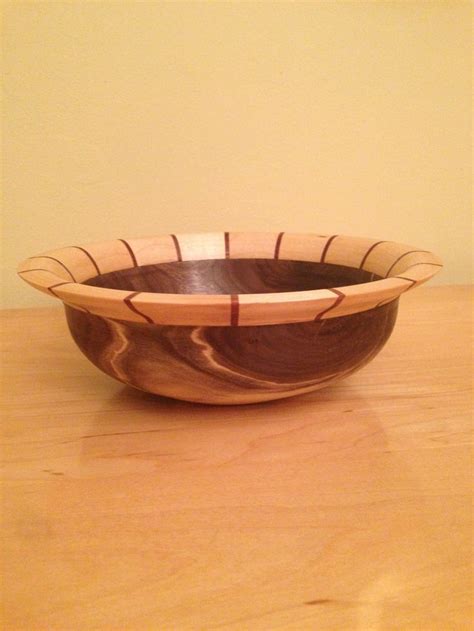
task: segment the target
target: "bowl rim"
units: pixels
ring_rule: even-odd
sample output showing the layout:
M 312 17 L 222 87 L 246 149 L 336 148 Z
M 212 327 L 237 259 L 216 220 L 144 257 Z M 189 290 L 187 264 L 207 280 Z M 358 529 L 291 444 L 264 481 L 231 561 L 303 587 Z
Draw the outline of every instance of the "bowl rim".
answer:
M 346 235 L 281 232 L 207 232 L 167 234 L 133 239 L 120 239 L 50 250 L 23 260 L 16 271 L 22 279 L 35 288 L 63 301 L 69 307 L 109 319 L 150 324 L 205 326 L 244 326 L 316 321 L 348 315 L 378 307 L 397 299 L 400 295 L 427 281 L 443 267 L 441 259 L 429 251 L 393 241 Z M 381 279 L 342 287 L 299 291 L 244 294 L 178 294 L 130 291 L 97 287 L 83 283 L 98 275 L 129 268 L 168 262 L 221 259 L 256 258 L 305 261 L 344 265 L 377 274 Z

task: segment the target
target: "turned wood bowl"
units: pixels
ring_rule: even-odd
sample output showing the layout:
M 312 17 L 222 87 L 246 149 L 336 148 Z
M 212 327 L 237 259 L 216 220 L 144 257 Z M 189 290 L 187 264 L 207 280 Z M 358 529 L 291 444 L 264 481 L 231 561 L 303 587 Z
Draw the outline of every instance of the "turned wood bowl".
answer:
M 18 273 L 28 284 L 63 301 L 70 332 L 82 352 L 101 370 L 124 383 L 149 392 L 190 401 L 217 404 L 251 403 L 296 395 L 327 386 L 361 368 L 377 354 L 388 339 L 395 324 L 399 296 L 428 280 L 442 267 L 441 261 L 429 251 L 389 241 L 337 235 L 278 233 L 223 233 L 169 235 L 129 240 L 120 239 L 92 245 L 66 247 L 30 257 L 19 266 Z

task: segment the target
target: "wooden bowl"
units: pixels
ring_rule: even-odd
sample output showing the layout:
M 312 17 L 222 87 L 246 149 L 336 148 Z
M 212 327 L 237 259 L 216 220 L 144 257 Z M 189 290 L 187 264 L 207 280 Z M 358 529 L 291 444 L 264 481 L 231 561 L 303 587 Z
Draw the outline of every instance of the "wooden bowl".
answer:
M 18 274 L 34 287 L 63 301 L 71 334 L 82 352 L 99 368 L 120 381 L 146 391 L 185 400 L 218 404 L 240 404 L 282 398 L 322 388 L 362 367 L 380 351 L 394 327 L 400 295 L 430 279 L 443 265 L 431 252 L 397 243 L 350 236 L 282 233 L 225 233 L 168 235 L 67 247 L 30 257 L 19 266 Z

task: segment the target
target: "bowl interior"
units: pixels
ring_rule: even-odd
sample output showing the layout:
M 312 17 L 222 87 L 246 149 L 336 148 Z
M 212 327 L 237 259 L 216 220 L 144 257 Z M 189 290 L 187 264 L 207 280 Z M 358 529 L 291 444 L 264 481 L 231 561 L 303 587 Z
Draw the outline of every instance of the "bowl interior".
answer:
M 273 259 L 251 259 L 220 259 L 181 261 L 155 264 L 124 269 L 99 275 L 87 280 L 84 284 L 105 288 L 141 292 L 149 292 L 179 294 L 228 294 L 267 293 L 301 291 L 339 287 L 369 282 L 381 278 L 375 274 L 363 270 L 340 265 L 301 261 Z

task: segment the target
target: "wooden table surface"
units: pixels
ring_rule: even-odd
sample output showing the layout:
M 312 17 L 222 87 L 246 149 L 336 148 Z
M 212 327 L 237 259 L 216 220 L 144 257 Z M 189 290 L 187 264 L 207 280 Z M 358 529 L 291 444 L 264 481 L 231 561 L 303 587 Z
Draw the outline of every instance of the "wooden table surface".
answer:
M 397 326 L 386 347 L 365 369 L 333 387 L 300 397 L 251 406 L 211 407 L 159 398 L 130 389 L 101 374 L 75 349 L 60 308 L 3 311 L 4 490 L 3 495 L 3 628 L 9 631 L 130 630 L 362 630 L 445 631 L 472 629 L 472 514 L 470 428 L 471 343 L 470 326 L 472 290 L 468 287 L 426 287 L 403 296 Z

